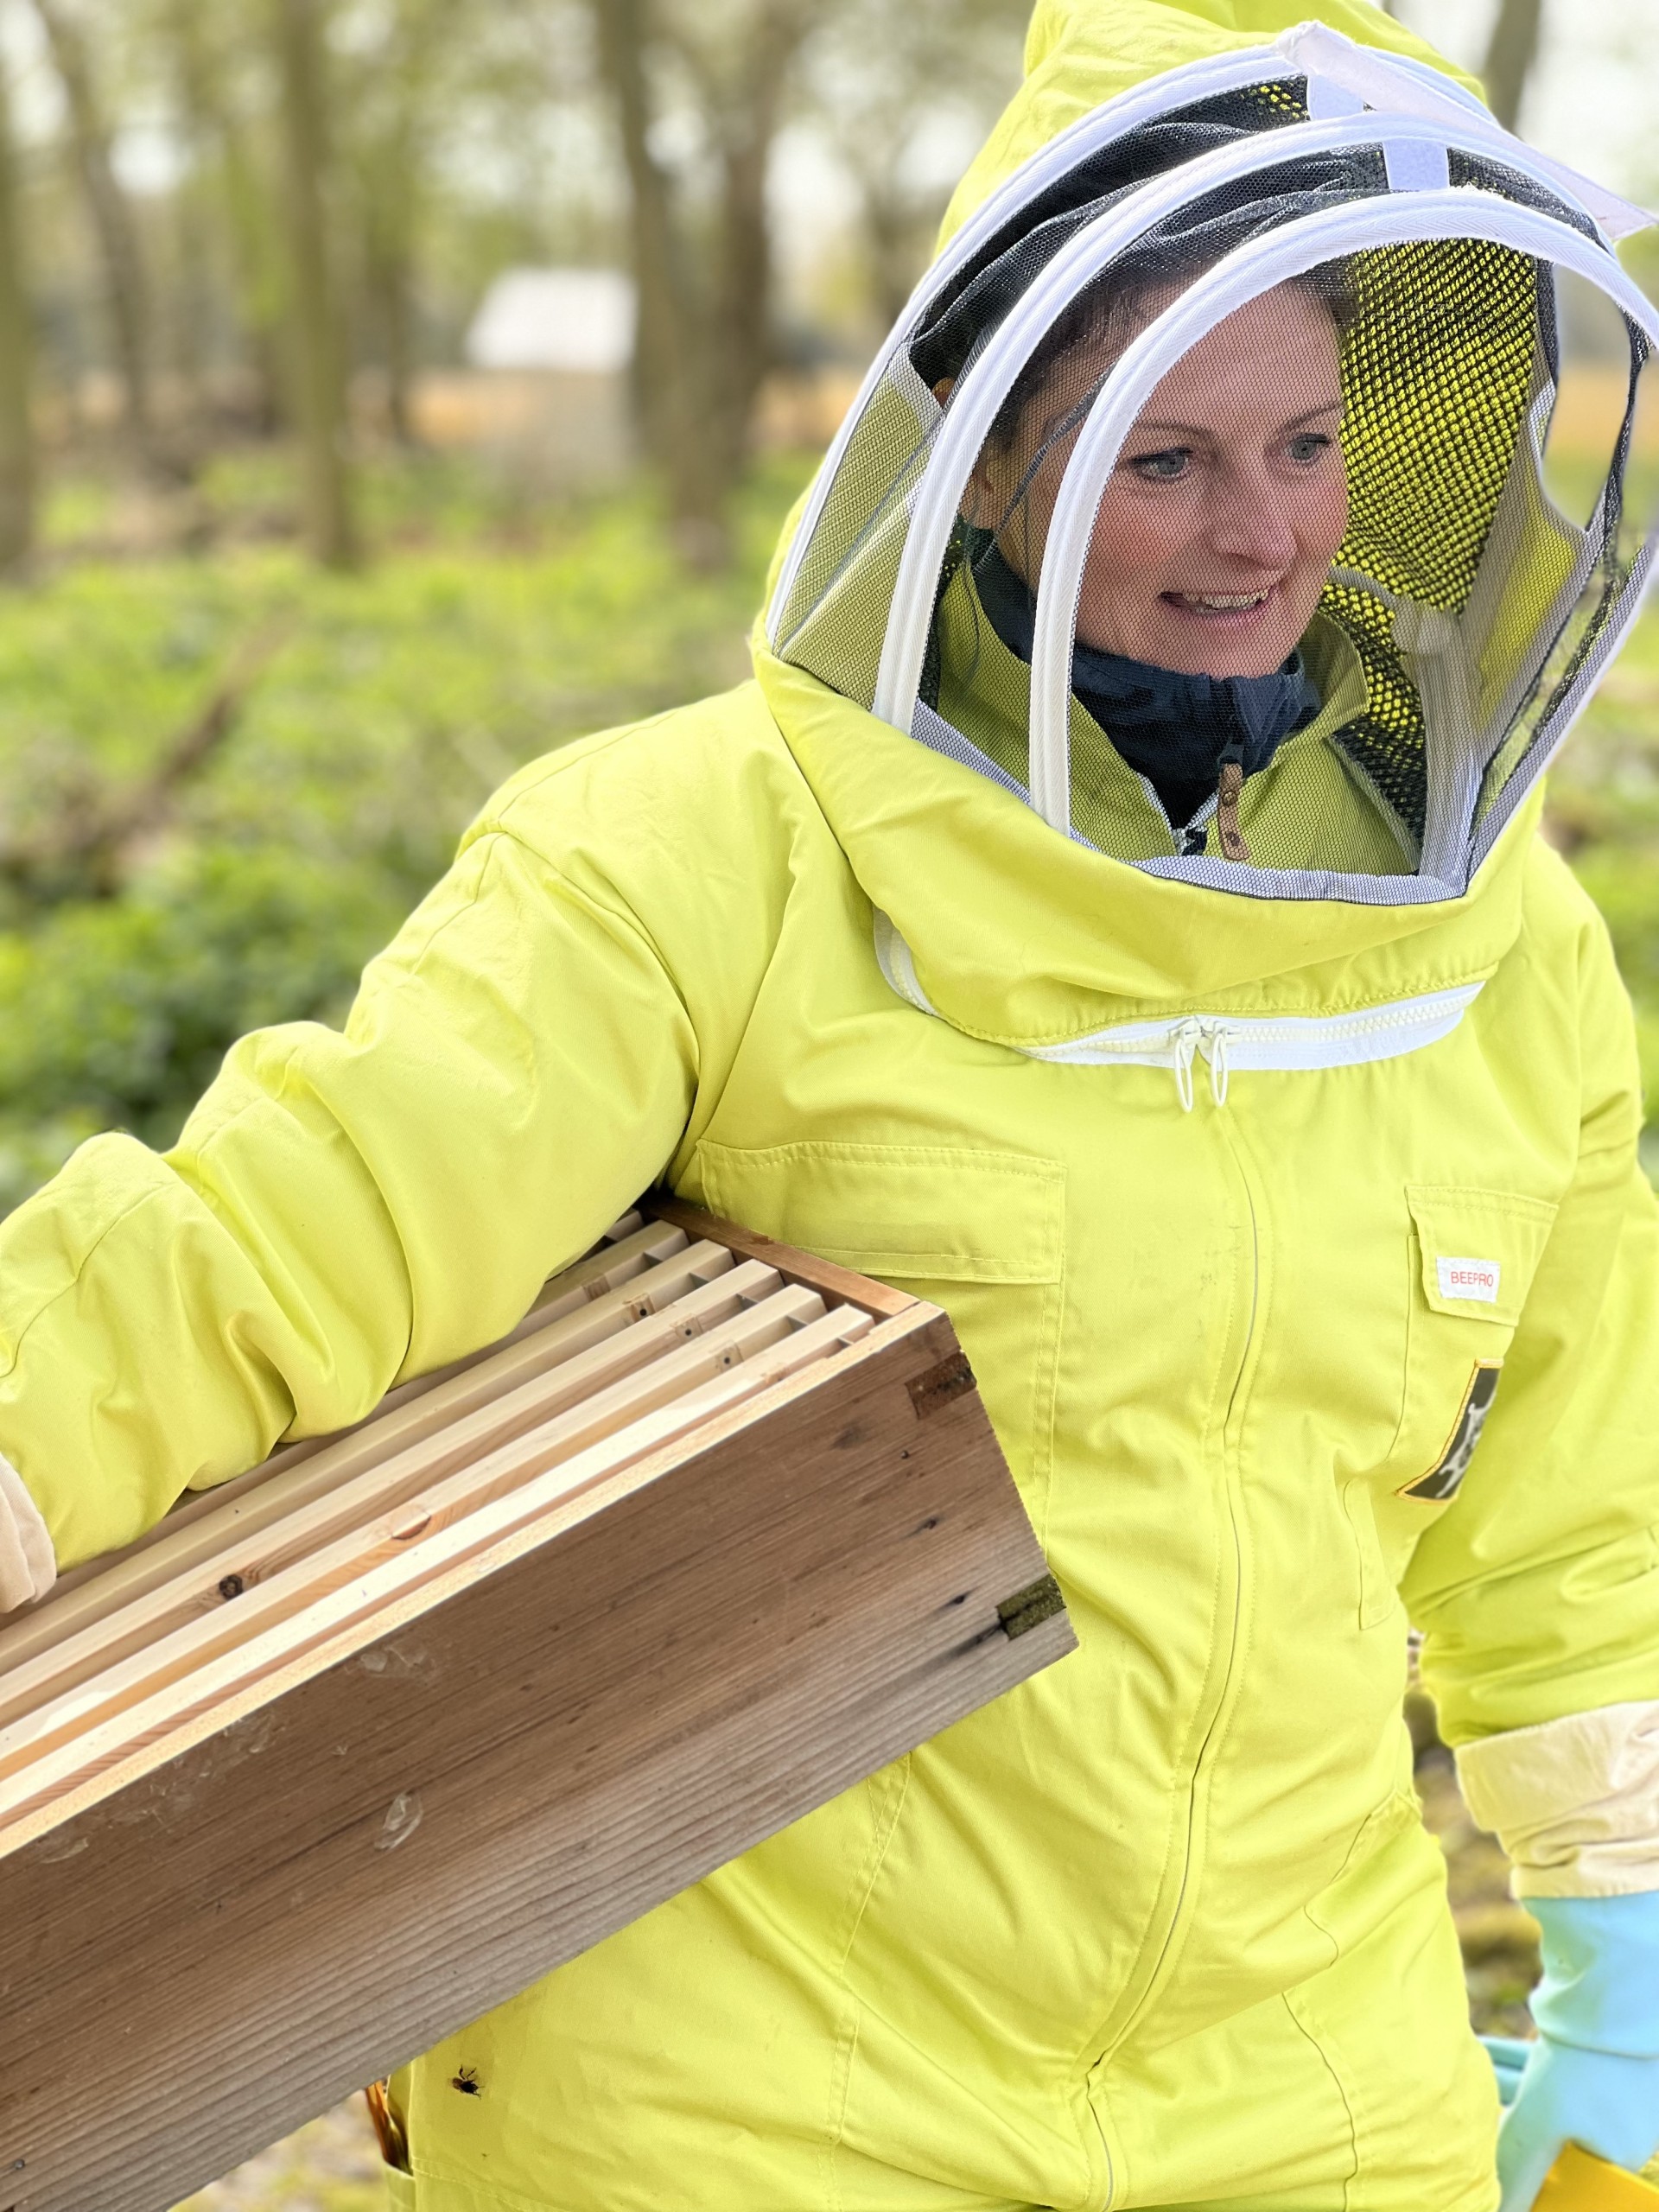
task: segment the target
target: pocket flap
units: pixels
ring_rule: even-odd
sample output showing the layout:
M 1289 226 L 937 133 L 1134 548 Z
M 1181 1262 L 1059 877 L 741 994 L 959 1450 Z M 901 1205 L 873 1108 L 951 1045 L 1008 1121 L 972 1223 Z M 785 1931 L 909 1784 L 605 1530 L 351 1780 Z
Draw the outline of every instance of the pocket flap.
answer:
M 1046 1285 L 1061 1274 L 1065 1171 L 1059 1163 L 1022 1155 L 965 1147 L 890 1146 L 810 1141 L 766 1148 L 737 1148 L 704 1141 L 697 1154 L 707 1202 L 717 1212 L 823 1257 L 880 1277 Z
M 1407 1187 L 1407 1200 L 1417 1230 L 1423 1294 L 1430 1309 L 1444 1314 L 1490 1320 L 1511 1327 L 1516 1324 L 1558 1210 L 1553 1203 L 1510 1193 L 1465 1187 L 1415 1185 Z

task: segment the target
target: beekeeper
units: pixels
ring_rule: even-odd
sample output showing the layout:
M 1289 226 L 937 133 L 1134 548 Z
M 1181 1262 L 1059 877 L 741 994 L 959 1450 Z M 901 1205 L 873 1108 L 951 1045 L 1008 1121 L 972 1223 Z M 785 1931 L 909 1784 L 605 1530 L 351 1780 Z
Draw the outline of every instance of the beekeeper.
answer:
M 1498 2150 L 1504 2212 L 1522 2212 L 1566 2139 L 1635 2167 L 1659 2144 L 1659 1212 L 1640 1171 L 1633 1023 L 1599 918 L 1537 831 L 1543 766 L 1635 612 L 1650 550 L 1623 511 L 1624 435 L 1593 505 L 1564 513 L 1542 464 L 1559 365 L 1556 277 L 1600 290 L 1624 318 L 1635 406 L 1656 325 L 1610 251 L 1630 211 L 1528 152 L 1386 14 L 1344 0 L 1288 33 L 1274 1 L 1044 0 L 1020 94 L 957 198 L 944 247 L 786 537 L 748 686 L 558 753 L 510 783 L 365 985 L 343 1034 L 302 1024 L 244 1039 L 169 1155 L 104 1136 L 0 1230 L 0 1602 L 14 1604 L 291 1438 L 358 1421 L 392 1383 L 477 1348 L 650 1183 L 938 1300 L 955 1319 L 1081 1639 L 1077 1654 L 591 1951 L 397 2077 L 410 2161 L 392 2194 L 420 2212 L 1004 2212 L 1017 2207 L 1493 2212 L 1497 2088 L 1468 2019 L 1440 1852 L 1421 1826 L 1401 1715 L 1408 1617 L 1475 1815 L 1502 1834 L 1545 1946 L 1535 2044 Z

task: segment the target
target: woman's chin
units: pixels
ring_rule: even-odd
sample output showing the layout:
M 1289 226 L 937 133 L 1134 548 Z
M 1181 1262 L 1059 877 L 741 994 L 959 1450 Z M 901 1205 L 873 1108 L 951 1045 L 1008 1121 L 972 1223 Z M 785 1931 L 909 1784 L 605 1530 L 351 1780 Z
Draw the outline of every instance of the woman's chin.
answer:
M 1282 670 L 1295 648 L 1293 643 L 1266 657 L 1252 656 L 1237 657 L 1216 652 L 1203 658 L 1184 657 L 1179 662 L 1172 658 L 1155 658 L 1153 663 L 1175 672 L 1210 677 L 1216 680 L 1230 678 L 1255 679 L 1268 677 Z
M 1212 679 L 1265 677 L 1282 669 L 1295 650 L 1300 639 L 1294 639 L 1259 650 L 1246 652 L 1230 649 L 1218 641 L 1213 646 L 1181 639 L 1147 639 L 1128 647 L 1111 648 L 1125 657 L 1173 673 L 1206 677 Z

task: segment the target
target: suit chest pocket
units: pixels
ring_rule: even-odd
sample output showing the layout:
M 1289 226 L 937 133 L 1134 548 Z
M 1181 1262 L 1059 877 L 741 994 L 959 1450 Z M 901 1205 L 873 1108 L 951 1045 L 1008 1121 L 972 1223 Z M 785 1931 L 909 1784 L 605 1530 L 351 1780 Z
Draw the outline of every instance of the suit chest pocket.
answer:
M 1450 1503 L 1464 1478 L 1500 1382 L 1502 1368 L 1555 1217 L 1553 1203 L 1516 1194 L 1446 1185 L 1412 1185 L 1405 1192 L 1411 1223 L 1406 1365 L 1400 1423 L 1389 1459 L 1389 1491 L 1424 1505 Z
M 1051 1457 L 1065 1230 L 1065 1169 L 1055 1160 L 976 1147 L 810 1141 L 751 1149 L 703 1140 L 695 1169 L 706 1205 L 745 1225 L 887 1281 L 942 1307 L 950 1317 L 975 1371 L 989 1415 L 1040 1535 Z
M 1466 1186 L 1408 1185 L 1407 1323 L 1400 1417 L 1389 1451 L 1379 1466 L 1346 1484 L 1343 1497 L 1359 1551 L 1362 1626 L 1377 1626 L 1394 1618 L 1398 1608 L 1397 1587 L 1418 1539 L 1452 1502 L 1465 1478 L 1501 1382 L 1503 1366 L 1555 1217 L 1554 1204 L 1521 1195 Z

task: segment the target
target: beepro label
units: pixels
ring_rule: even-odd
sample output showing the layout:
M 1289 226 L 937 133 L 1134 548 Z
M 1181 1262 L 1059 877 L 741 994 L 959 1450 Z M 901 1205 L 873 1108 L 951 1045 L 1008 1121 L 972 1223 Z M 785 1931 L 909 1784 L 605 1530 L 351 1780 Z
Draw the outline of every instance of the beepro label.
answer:
M 1465 1257 L 1439 1257 L 1436 1261 L 1440 1294 L 1446 1299 L 1494 1303 L 1499 1298 L 1501 1264 L 1495 1261 Z

